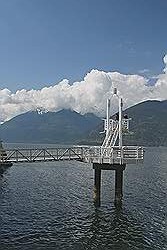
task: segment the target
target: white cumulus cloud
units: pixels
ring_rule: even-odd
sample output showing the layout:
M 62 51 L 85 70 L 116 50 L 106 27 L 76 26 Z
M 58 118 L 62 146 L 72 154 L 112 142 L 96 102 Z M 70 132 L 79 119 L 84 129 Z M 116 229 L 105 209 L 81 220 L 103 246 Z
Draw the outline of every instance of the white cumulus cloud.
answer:
M 164 72 L 167 73 L 167 54 L 166 54 L 163 59 L 163 60 L 165 64 Z
M 92 70 L 85 76 L 83 80 L 79 82 L 75 82 L 71 85 L 66 79 L 52 86 L 43 88 L 39 90 L 27 90 L 23 89 L 13 93 L 7 89 L 0 90 L 0 121 L 6 121 L 19 114 L 26 112 L 30 110 L 34 110 L 39 107 L 42 107 L 50 111 L 57 111 L 61 109 L 72 109 L 78 112 L 83 113 L 92 112 L 100 116 L 104 116 L 105 114 L 106 99 L 112 96 L 113 88 L 118 88 L 118 94 L 123 98 L 124 104 L 124 108 L 126 108 L 143 101 L 151 99 L 162 100 L 167 100 L 167 55 L 163 58 L 165 65 L 164 72 L 158 76 L 155 85 L 152 86 L 148 84 L 148 79 L 143 76 L 137 75 L 128 75 L 117 72 L 107 72 L 96 70 Z M 116 97 L 112 97 L 111 106 L 112 104 L 112 112 L 116 112 L 118 101 Z

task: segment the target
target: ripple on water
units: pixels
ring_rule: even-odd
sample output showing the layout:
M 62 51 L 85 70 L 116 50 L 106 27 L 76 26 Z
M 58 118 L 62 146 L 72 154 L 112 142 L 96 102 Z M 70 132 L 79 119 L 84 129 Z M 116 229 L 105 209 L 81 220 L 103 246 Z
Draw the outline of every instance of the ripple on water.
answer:
M 125 170 L 124 187 L 124 201 L 122 210 L 116 210 L 113 205 L 114 191 L 114 176 L 112 172 L 104 171 L 102 181 L 102 205 L 100 209 L 95 209 L 92 203 L 93 173 L 91 166 L 80 163 L 71 162 L 41 163 L 15 165 L 4 174 L 3 178 L 0 179 L 0 210 L 1 222 L 0 241 L 2 249 L 47 249 L 85 249 L 111 249 L 116 250 L 147 249 L 151 250 L 166 249 L 166 235 L 165 226 L 166 216 L 165 181 L 166 169 L 163 164 L 166 159 L 166 155 L 162 149 L 158 152 L 164 159 L 160 157 L 156 158 L 156 149 L 154 149 L 154 159 L 151 158 L 150 150 L 146 155 L 146 163 L 142 166 L 130 166 Z

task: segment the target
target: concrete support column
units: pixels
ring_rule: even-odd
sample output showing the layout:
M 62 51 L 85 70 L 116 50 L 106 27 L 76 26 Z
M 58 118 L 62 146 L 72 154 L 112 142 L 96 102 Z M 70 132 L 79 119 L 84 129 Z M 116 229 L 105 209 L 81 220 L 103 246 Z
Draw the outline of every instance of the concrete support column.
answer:
M 115 206 L 120 206 L 122 205 L 123 189 L 123 170 L 121 169 L 116 169 L 115 172 L 115 203 L 114 201 Z
M 94 169 L 94 187 L 93 194 L 94 204 L 96 207 L 100 207 L 100 199 L 101 183 L 101 169 Z

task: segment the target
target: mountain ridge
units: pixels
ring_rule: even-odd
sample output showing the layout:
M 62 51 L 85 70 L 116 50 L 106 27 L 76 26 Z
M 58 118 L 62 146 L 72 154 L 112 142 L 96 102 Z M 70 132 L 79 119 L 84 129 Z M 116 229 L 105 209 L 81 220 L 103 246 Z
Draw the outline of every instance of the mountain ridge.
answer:
M 101 121 L 101 119 L 92 114 L 81 115 L 75 111 L 67 110 L 61 110 L 57 112 L 45 112 L 41 114 L 36 111 L 29 111 L 23 114 L 21 114 L 4 123 L 0 127 L 0 135 L 1 139 L 7 142 L 25 142 L 30 143 L 28 142 L 37 143 L 69 143 L 73 142 L 82 137 L 95 126 Z
M 137 104 L 123 111 L 124 114 L 128 114 L 128 117 L 133 119 L 130 122 L 130 130 L 131 134 L 123 136 L 123 145 L 127 145 L 160 146 L 167 146 L 167 100 L 164 101 L 151 100 L 145 101 Z M 103 125 L 99 124 L 98 128 L 91 131 L 88 136 L 86 141 L 87 141 L 91 144 L 96 144 L 100 145 L 104 138 L 104 134 L 100 134 L 100 131 L 103 131 Z
M 24 114 L 19 115 L 0 125 L 0 138 L 7 142 L 43 143 L 63 143 L 68 144 L 72 143 L 81 144 L 85 144 L 100 145 L 104 138 L 104 134 L 100 134 L 103 129 L 103 124 L 102 119 L 90 113 L 83 115 L 71 110 L 61 110 L 57 112 L 44 112 L 40 113 L 36 111 L 30 111 Z M 126 145 L 160 146 L 167 146 L 167 100 L 163 101 L 151 100 L 134 105 L 123 112 L 129 115 L 132 119 L 130 123 L 130 129 L 133 133 L 128 136 L 124 136 L 123 144 Z

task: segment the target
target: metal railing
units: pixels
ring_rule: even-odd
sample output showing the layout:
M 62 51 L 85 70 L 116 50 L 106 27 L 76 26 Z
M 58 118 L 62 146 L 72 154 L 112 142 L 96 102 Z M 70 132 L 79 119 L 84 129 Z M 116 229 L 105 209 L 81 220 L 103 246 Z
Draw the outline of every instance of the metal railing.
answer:
M 37 149 L 39 148 L 31 149 L 6 149 L 6 156 L 1 158 L 0 162 L 26 162 L 45 161 L 51 161 L 70 160 L 80 160 L 80 162 L 83 158 L 82 153 L 82 149 L 77 147 L 71 147 L 69 148 L 49 148 Z
M 143 162 L 144 156 L 144 151 L 143 147 L 133 146 L 124 146 L 120 148 L 119 146 L 116 146 L 112 147 L 93 147 L 83 148 L 83 153 L 85 160 L 85 161 L 89 162 L 98 163 L 110 163 L 108 164 L 119 163 L 121 164 L 126 163 L 136 163 Z
M 72 160 L 76 160 L 85 162 L 100 163 L 107 163 L 111 164 L 116 163 L 135 163 L 142 162 L 144 158 L 144 151 L 142 147 L 132 146 L 126 146 L 120 147 L 116 146 L 112 147 L 91 146 L 83 146 L 85 147 L 75 146 L 77 147 L 59 148 L 49 148 L 37 149 L 39 148 L 33 149 L 6 149 L 6 155 L 0 159 L 0 163 L 7 162 L 28 162 L 45 161 L 49 161 Z

